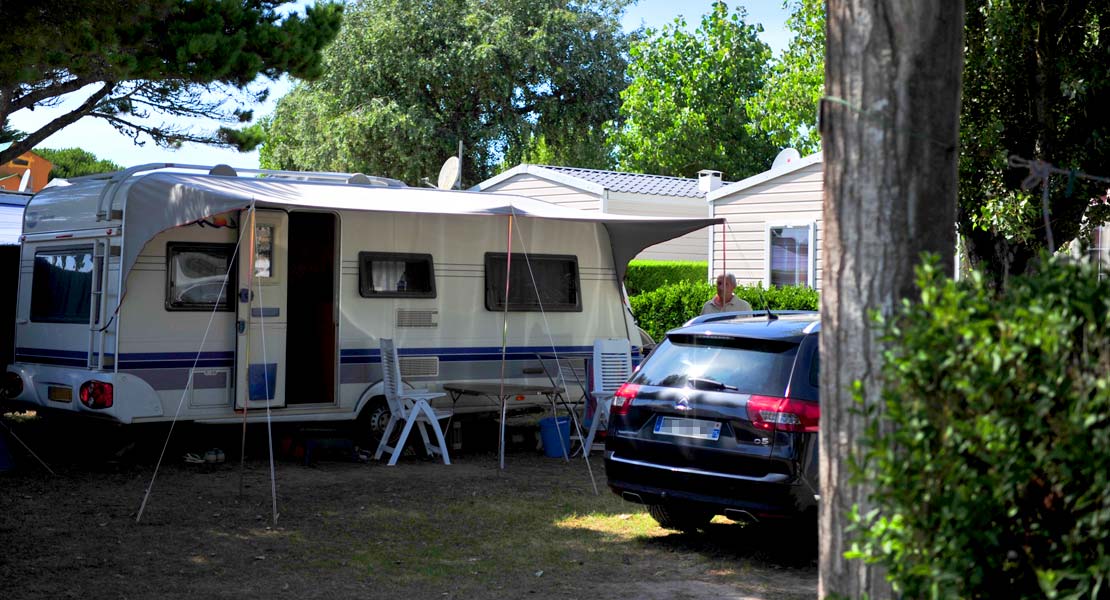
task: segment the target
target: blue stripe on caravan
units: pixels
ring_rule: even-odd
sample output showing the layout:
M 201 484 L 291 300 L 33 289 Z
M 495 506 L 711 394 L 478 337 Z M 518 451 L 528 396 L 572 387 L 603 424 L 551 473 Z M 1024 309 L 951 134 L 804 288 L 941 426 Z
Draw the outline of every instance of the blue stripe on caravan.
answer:
M 15 361 L 19 362 L 45 364 L 61 366 L 87 367 L 88 353 L 83 351 L 75 351 L 41 348 L 18 347 L 15 350 Z
M 158 353 L 120 353 L 120 361 L 172 360 L 175 359 L 196 359 L 198 352 L 160 352 Z M 201 358 L 208 359 L 227 358 L 229 359 L 234 358 L 234 352 L 230 351 L 215 351 L 211 352 L 203 352 L 199 353 Z
M 87 351 L 74 351 L 40 348 L 16 347 L 15 352 L 21 354 L 43 357 L 70 358 L 87 358 Z
M 502 349 L 498 345 L 488 347 L 438 348 L 403 348 L 398 350 L 400 357 L 425 356 L 436 356 L 440 362 L 499 361 L 502 357 Z M 534 346 L 530 347 L 507 347 L 505 355 L 506 360 L 520 361 L 525 360 L 536 360 L 538 354 L 543 355 L 557 354 L 563 357 L 586 357 L 592 354 L 592 346 L 575 346 L 555 347 L 554 351 L 550 346 Z M 340 354 L 340 364 L 380 364 L 380 350 L 370 349 L 343 349 Z
M 201 359 L 197 360 L 189 359 L 191 360 L 167 361 L 120 361 L 119 368 L 123 370 L 191 368 L 195 365 L 198 368 L 230 367 L 234 364 L 232 359 L 223 359 L 209 360 Z

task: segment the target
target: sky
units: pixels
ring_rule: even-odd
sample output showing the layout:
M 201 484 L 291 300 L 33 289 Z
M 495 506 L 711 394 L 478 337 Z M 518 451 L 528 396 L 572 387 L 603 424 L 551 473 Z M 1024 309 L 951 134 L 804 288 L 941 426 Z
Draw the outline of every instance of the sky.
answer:
M 143 146 L 136 145 L 129 137 L 122 135 L 101 119 L 84 118 L 45 139 L 39 148 L 61 148 L 78 147 L 94 153 L 98 158 L 110 160 L 124 167 L 141 164 L 170 162 L 180 164 L 206 165 L 225 164 L 242 168 L 257 168 L 260 164 L 258 151 L 243 153 L 233 150 L 191 143 L 176 150 L 160 148 L 150 141 Z M 677 16 L 684 16 L 689 30 L 696 28 L 702 15 L 709 11 L 712 0 L 642 0 L 628 8 L 623 21 L 624 30 L 630 31 L 642 26 L 658 29 L 673 22 Z M 747 0 L 742 2 L 728 2 L 730 10 L 739 4 L 747 10 L 749 23 L 761 23 L 764 29 L 761 39 L 770 46 L 775 55 L 779 55 L 789 42 L 789 35 L 785 28 L 787 13 L 780 0 Z M 60 106 L 19 111 L 10 117 L 11 125 L 17 129 L 30 132 L 80 103 L 86 97 L 80 91 L 71 94 Z M 289 89 L 290 84 L 286 79 L 273 83 L 270 101 L 254 108 L 255 118 L 271 113 L 276 100 Z M 215 121 L 198 119 L 178 119 L 169 122 L 189 125 L 199 130 L 214 130 L 222 124 Z M 165 122 L 165 118 L 158 118 L 156 122 Z

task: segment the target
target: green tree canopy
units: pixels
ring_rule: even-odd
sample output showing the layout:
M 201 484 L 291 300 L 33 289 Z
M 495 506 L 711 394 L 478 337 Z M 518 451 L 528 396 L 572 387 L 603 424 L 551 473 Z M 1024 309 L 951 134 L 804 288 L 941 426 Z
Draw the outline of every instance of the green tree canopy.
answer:
M 695 176 L 699 170 L 709 168 L 722 171 L 727 178 L 738 179 L 769 169 L 777 149 L 767 134 L 745 128 L 750 120 L 749 105 L 766 81 L 771 55 L 769 47 L 758 39 L 761 25 L 745 23 L 746 12 L 741 7 L 731 14 L 724 2 L 717 2 L 693 33 L 685 31 L 685 23 L 681 18 L 657 32 L 648 30 L 648 38 L 632 45 L 629 69 L 630 85 L 621 95 L 620 114 L 624 121 L 612 127 L 610 140 L 614 145 L 619 166 L 624 170 L 687 177 Z
M 273 79 L 285 73 L 307 78 L 321 75 L 320 51 L 338 32 L 343 7 L 335 3 L 307 7 L 305 15 L 290 14 L 283 17 L 278 10 L 285 0 L 52 0 L 48 2 L 11 2 L 3 4 L 6 34 L 0 41 L 0 125 L 6 123 L 13 112 L 58 104 L 63 95 L 81 90 L 89 96 L 78 106 L 16 142 L 0 153 L 0 164 L 34 147 L 48 136 L 83 117 L 101 118 L 140 144 L 148 137 L 159 144 L 172 147 L 188 141 L 236 146 L 258 138 L 226 127 L 214 132 L 198 132 L 170 126 L 150 124 L 149 116 L 213 118 L 227 123 L 248 122 L 253 115 L 242 107 L 265 98 L 267 86 L 252 83 L 261 75 Z
M 121 170 L 121 166 L 109 160 L 99 159 L 91 152 L 78 148 L 50 149 L 41 148 L 33 151 L 49 161 L 53 164 L 49 179 L 60 178 L 70 178 L 102 173 L 106 173 Z
M 821 150 L 821 141 L 817 126 L 817 108 L 824 91 L 825 9 L 823 0 L 787 0 L 783 5 L 792 11 L 785 24 L 793 36 L 790 45 L 773 63 L 768 81 L 754 96 L 749 105 L 752 119 L 748 124 L 750 132 L 762 131 L 770 135 L 773 143 L 780 147 L 793 147 L 805 155 Z
M 1103 106 L 1110 95 L 1110 3 L 1100 0 L 1077 0 L 1065 3 L 1024 0 L 967 0 L 966 50 L 961 127 L 960 183 L 958 213 L 959 232 L 964 236 L 970 261 L 998 282 L 1008 273 L 1023 273 L 1047 242 L 1039 187 L 1024 192 L 1020 186 L 1030 170 L 1007 167 L 1008 155 L 1047 161 L 1058 167 L 1106 176 L 1110 174 L 1110 112 Z M 1049 208 L 1055 248 L 1077 237 L 1092 198 L 1105 194 L 1106 184 L 1057 176 L 1050 191 Z M 1092 213 L 1090 224 L 1097 224 L 1106 216 Z
M 262 164 L 270 168 L 367 172 L 417 183 L 424 177 L 434 178 L 442 162 L 463 144 L 463 180 L 472 184 L 489 176 L 501 164 L 516 164 L 525 153 L 580 166 L 607 167 L 603 123 L 616 118 L 620 91 L 625 85 L 624 73 L 629 36 L 621 31 L 620 17 L 628 0 L 452 0 L 418 3 L 405 0 L 358 0 L 349 6 L 342 31 L 325 53 L 326 76 L 316 82 L 299 84 L 278 102 L 261 152 Z

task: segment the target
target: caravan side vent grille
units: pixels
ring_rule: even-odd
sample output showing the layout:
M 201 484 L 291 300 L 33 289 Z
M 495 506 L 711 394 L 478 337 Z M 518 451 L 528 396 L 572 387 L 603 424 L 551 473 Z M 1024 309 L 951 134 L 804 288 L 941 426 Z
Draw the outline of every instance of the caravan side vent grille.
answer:
M 438 310 L 412 310 L 398 309 L 396 316 L 396 326 L 407 328 L 434 328 L 438 327 Z
M 402 378 L 407 377 L 438 376 L 439 372 L 438 370 L 439 362 L 438 357 L 401 357 L 399 360 L 399 367 Z

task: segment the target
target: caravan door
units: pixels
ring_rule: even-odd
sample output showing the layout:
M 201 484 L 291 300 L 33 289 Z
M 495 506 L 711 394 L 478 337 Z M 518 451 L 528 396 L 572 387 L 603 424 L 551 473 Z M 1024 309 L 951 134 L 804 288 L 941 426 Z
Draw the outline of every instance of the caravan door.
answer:
M 243 211 L 241 222 L 246 229 L 239 267 L 236 374 L 236 409 L 249 408 L 279 407 L 285 405 L 288 262 L 288 215 L 284 211 L 257 209 Z

